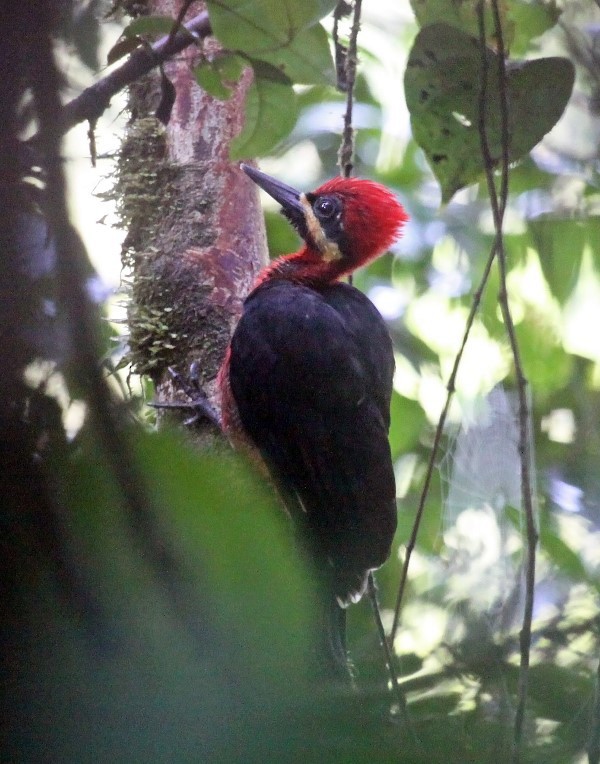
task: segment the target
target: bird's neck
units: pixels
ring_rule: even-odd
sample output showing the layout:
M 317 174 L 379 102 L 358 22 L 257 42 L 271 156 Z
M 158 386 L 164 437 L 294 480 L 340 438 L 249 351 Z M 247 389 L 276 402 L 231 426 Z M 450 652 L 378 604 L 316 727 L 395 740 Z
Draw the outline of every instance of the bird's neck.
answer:
M 321 255 L 305 246 L 303 249 L 296 253 L 280 257 L 275 260 L 259 274 L 255 287 L 268 280 L 282 279 L 314 287 L 333 283 L 343 276 L 350 272 L 348 265 L 341 260 L 335 260 L 325 261 Z

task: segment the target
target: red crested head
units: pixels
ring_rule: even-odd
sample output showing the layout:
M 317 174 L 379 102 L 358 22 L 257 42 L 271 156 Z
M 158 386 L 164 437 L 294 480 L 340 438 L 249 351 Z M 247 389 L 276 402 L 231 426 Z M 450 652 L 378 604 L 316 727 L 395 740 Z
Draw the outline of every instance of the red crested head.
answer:
M 282 205 L 282 211 L 305 241 L 305 246 L 297 253 L 275 262 L 260 279 L 278 276 L 316 282 L 329 282 L 348 274 L 385 252 L 398 238 L 408 215 L 390 190 L 370 180 L 338 178 L 328 181 L 312 192 L 304 194 L 251 167 L 242 164 L 244 171 L 268 193 Z
M 338 200 L 340 208 L 340 249 L 352 264 L 352 269 L 365 264 L 384 252 L 399 238 L 403 226 L 408 219 L 408 215 L 391 191 L 382 185 L 369 180 L 339 177 L 328 181 L 306 197 L 315 197 L 314 205 L 324 205 L 322 200 L 332 198 Z

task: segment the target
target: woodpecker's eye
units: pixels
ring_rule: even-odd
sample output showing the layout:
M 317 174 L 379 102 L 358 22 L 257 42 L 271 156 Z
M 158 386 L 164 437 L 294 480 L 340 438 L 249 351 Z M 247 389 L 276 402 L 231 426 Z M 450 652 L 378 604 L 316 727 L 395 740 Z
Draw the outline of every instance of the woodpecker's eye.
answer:
M 328 220 L 335 216 L 340 211 L 340 203 L 337 198 L 329 196 L 319 197 L 315 202 L 313 208 L 317 217 L 322 220 Z

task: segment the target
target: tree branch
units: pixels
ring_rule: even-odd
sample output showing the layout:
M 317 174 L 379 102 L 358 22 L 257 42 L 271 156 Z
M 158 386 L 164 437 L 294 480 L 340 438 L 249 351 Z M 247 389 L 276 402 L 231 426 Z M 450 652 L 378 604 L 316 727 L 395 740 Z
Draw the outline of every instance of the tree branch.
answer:
M 187 47 L 195 41 L 211 34 L 211 29 L 208 13 L 204 11 L 196 16 L 183 26 L 186 31 L 180 30 L 173 34 L 165 36 L 149 47 L 142 46 L 131 54 L 125 63 L 84 91 L 62 108 L 58 128 L 63 135 L 76 125 L 84 121 L 98 119 L 110 104 L 111 98 L 128 85 L 132 83 L 161 63 Z

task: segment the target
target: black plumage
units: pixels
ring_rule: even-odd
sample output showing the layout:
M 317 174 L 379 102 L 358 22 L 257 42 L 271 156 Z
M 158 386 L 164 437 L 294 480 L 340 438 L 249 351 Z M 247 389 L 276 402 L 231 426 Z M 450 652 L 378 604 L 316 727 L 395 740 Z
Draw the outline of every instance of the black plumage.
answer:
M 306 524 L 307 536 L 318 563 L 328 577 L 340 604 L 345 605 L 357 600 L 364 591 L 368 571 L 379 567 L 388 557 L 396 525 L 395 483 L 388 438 L 389 412 L 394 364 L 392 345 L 384 320 L 366 296 L 348 284 L 337 282 L 313 287 L 285 279 L 272 278 L 261 283 L 246 299 L 243 313 L 230 343 L 229 382 L 243 429 L 256 445 L 300 522 Z

